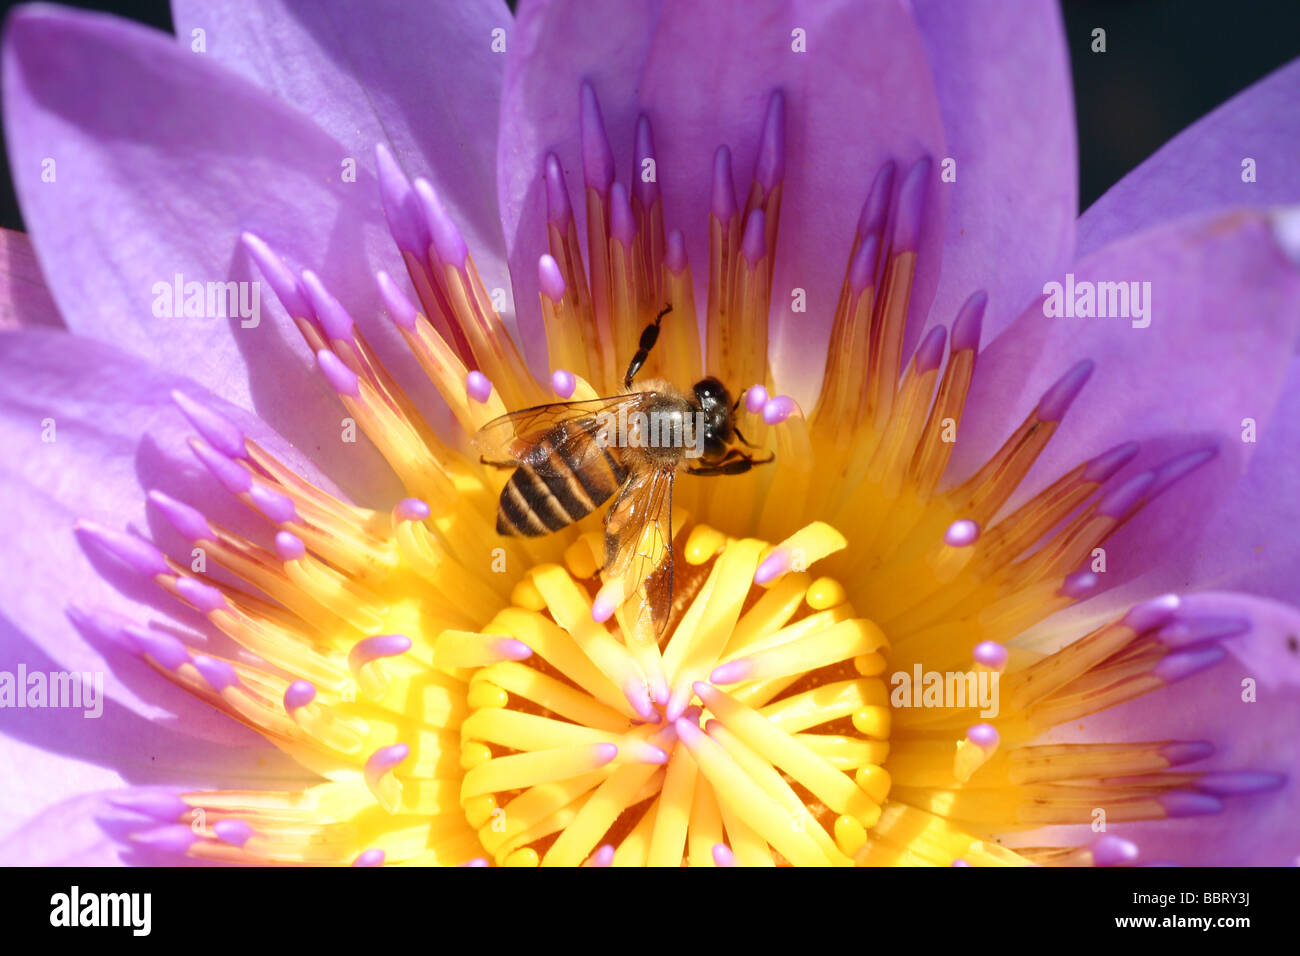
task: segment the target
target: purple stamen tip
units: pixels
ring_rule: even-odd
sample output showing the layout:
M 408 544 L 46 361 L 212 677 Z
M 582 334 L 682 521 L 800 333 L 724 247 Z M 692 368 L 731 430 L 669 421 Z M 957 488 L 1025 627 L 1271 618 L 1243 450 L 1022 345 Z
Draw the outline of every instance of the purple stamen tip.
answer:
M 460 232 L 433 187 L 427 180 L 417 178 L 414 188 L 424 213 L 435 254 L 441 262 L 459 269 L 465 269 L 468 254 L 468 249 Z
M 181 824 L 174 824 L 145 831 L 132 836 L 133 841 L 154 850 L 180 854 L 186 853 L 192 845 L 200 839 L 199 835 L 193 831 L 189 825 Z
M 356 643 L 349 653 L 349 667 L 355 675 L 365 664 L 379 659 L 398 656 L 409 650 L 412 644 L 408 636 L 400 634 L 371 636 Z
M 717 867 L 736 867 L 736 859 L 734 853 L 726 844 L 720 842 L 714 844 L 711 850 L 712 857 Z
M 965 349 L 978 350 L 982 328 L 982 323 L 988 301 L 987 293 L 981 290 L 971 295 L 960 309 L 952 327 L 951 349 L 954 353 Z
M 606 132 L 600 107 L 594 90 L 589 83 L 583 82 L 580 95 L 580 135 L 584 181 L 586 186 L 597 190 L 602 196 L 606 194 L 614 178 L 614 160 Z
M 136 790 L 112 795 L 107 800 L 115 807 L 137 813 L 162 822 L 175 822 L 190 811 L 190 806 L 175 793 L 161 790 Z
M 373 848 L 365 851 L 358 855 L 351 865 L 354 867 L 375 867 L 382 866 L 387 858 L 384 850 Z M 486 865 L 486 860 L 484 860 L 482 865 Z
M 770 97 L 762 130 L 754 178 L 767 194 L 784 178 L 785 135 L 784 95 L 777 89 Z
M 602 868 L 611 866 L 615 855 L 615 847 L 611 844 L 604 844 L 597 849 L 587 862 L 590 867 L 598 867 Z
M 219 692 L 238 684 L 239 679 L 235 670 L 229 663 L 203 655 L 195 655 L 190 661 L 208 684 L 215 690 Z
M 1105 481 L 1117 472 L 1136 455 L 1140 447 L 1137 442 L 1128 442 L 1115 447 L 1091 460 L 1087 465 L 1082 476 L 1083 482 L 1100 483 Z
M 714 155 L 713 170 L 711 208 L 712 215 L 725 224 L 738 214 L 738 210 L 731 170 L 730 150 L 725 146 L 719 146 Z
M 857 234 L 862 237 L 874 236 L 881 237 L 887 220 L 896 169 L 895 163 L 891 160 L 883 165 L 878 172 L 862 208 L 857 226 Z
M 664 263 L 669 272 L 674 275 L 681 275 L 688 265 L 683 234 L 680 230 L 675 229 L 670 232 L 667 240 Z
M 610 236 L 620 242 L 626 249 L 630 249 L 636 238 L 636 222 L 631 207 L 627 189 L 620 183 L 614 183 L 610 189 L 609 195 L 610 217 Z
M 77 530 L 87 534 L 112 555 L 143 576 L 148 577 L 173 573 L 167 564 L 163 555 L 153 544 L 134 535 L 113 530 L 93 522 L 82 521 L 77 524 Z
M 181 576 L 176 579 L 176 589 L 181 597 L 202 613 L 207 614 L 220 610 L 227 609 L 228 605 L 222 592 L 217 588 L 191 577 Z
M 506 660 L 518 661 L 530 658 L 533 653 L 532 647 L 522 641 L 511 638 L 501 638 L 496 645 L 497 651 Z
M 173 401 L 202 438 L 219 451 L 233 458 L 241 458 L 246 456 L 245 437 L 242 431 L 233 423 L 206 405 L 175 389 L 170 393 Z
M 241 240 L 246 250 L 255 262 L 287 312 L 293 318 L 304 318 L 311 315 L 311 311 L 295 277 L 283 261 L 269 246 L 264 240 L 250 232 L 244 232 L 241 236 Z
M 1163 627 L 1156 633 L 1155 638 L 1169 647 L 1180 648 L 1208 641 L 1238 636 L 1249 631 L 1252 626 L 1252 620 L 1245 618 L 1202 617 L 1172 622 Z
M 648 117 L 643 114 L 638 117 L 635 134 L 635 165 L 632 178 L 634 194 L 646 210 L 659 198 L 659 189 L 657 179 L 657 161 L 654 177 L 647 182 L 643 173 L 643 165 L 647 159 L 655 160 L 655 152 L 652 130 Z
M 623 693 L 635 712 L 647 723 L 659 723 L 660 715 L 651 700 L 647 689 L 641 679 L 635 676 L 630 676 L 623 685 Z
M 422 258 L 426 253 L 429 244 L 429 240 L 418 212 L 418 202 L 409 181 L 386 147 L 381 143 L 376 145 L 376 160 L 381 201 L 390 232 L 399 248 Z
M 1081 599 L 1091 594 L 1100 585 L 1100 579 L 1098 575 L 1090 570 L 1085 569 L 1066 576 L 1059 593 L 1066 597 L 1077 600 Z
M 991 669 L 1000 671 L 1005 667 L 1009 654 L 1008 649 L 1002 644 L 995 641 L 983 641 L 975 646 L 973 650 L 973 659 L 978 663 Z
M 286 689 L 283 700 L 286 712 L 291 712 L 309 704 L 315 700 L 317 692 L 313 684 L 304 680 L 296 680 Z
M 1226 651 L 1217 644 L 1201 648 L 1171 653 L 1165 656 L 1153 669 L 1155 676 L 1168 684 L 1188 678 L 1220 662 L 1226 655 Z
M 593 759 L 597 767 L 604 766 L 613 761 L 618 756 L 618 747 L 611 743 L 600 743 L 593 746 Z
M 404 498 L 395 506 L 395 513 L 399 520 L 406 521 L 423 521 L 429 518 L 432 511 L 426 502 L 418 498 Z
M 893 227 L 893 237 L 892 254 L 918 250 L 925 202 L 930 179 L 931 161 L 929 157 L 922 157 L 909 171 L 899 191 L 897 212 Z
M 1223 810 L 1223 802 L 1213 795 L 1177 790 L 1157 795 L 1155 799 L 1164 809 L 1167 817 L 1172 818 L 1217 814 Z
M 760 414 L 768 401 L 770 397 L 766 387 L 760 384 L 755 384 L 747 389 L 745 393 L 745 408 L 751 414 Z
M 769 425 L 777 425 L 783 423 L 796 411 L 798 407 L 793 398 L 787 395 L 779 395 L 770 399 L 765 403 L 762 414 L 763 421 Z
M 466 380 L 466 390 L 469 397 L 479 403 L 486 403 L 492 394 L 492 383 L 481 371 L 475 370 L 468 373 Z
M 1169 593 L 1136 605 L 1122 619 L 1120 623 L 1138 633 L 1160 627 L 1171 620 L 1182 604 L 1177 594 Z
M 981 531 L 980 526 L 974 521 L 967 519 L 962 519 L 952 523 L 945 532 L 944 539 L 946 545 L 955 548 L 969 547 L 978 541 Z
M 681 273 L 686 271 L 686 239 L 679 229 L 674 229 L 668 235 L 668 241 L 666 250 L 663 255 L 663 263 L 674 276 L 680 276 Z
M 1201 760 L 1206 758 L 1213 754 L 1215 748 L 1212 743 L 1205 741 L 1174 741 L 1160 748 L 1159 753 L 1168 762 L 1169 766 L 1176 766 Z
M 950 865 L 952 867 L 971 867 L 971 864 L 966 860 L 962 858 L 955 858 Z
M 216 535 L 203 514 L 196 509 L 167 495 L 160 491 L 155 490 L 148 493 L 148 498 L 176 530 L 180 534 L 191 542 L 215 540 Z
M 1284 774 L 1261 771 L 1243 770 L 1204 773 L 1196 782 L 1195 786 L 1199 791 L 1217 796 L 1239 796 L 1271 791 L 1278 789 L 1285 785 L 1287 778 Z
M 577 381 L 573 373 L 564 369 L 555 369 L 551 377 L 551 386 L 554 393 L 559 397 L 567 400 L 571 398 L 576 389 Z
M 1036 414 L 1039 420 L 1047 422 L 1055 422 L 1060 421 L 1071 404 L 1088 380 L 1094 369 L 1094 362 L 1090 359 L 1084 359 L 1074 365 L 1055 383 L 1044 393 L 1036 409 Z
M 741 254 L 751 267 L 757 265 L 766 254 L 765 215 L 761 209 L 754 209 L 747 218 L 743 234 L 741 246 Z
M 545 160 L 544 171 L 546 190 L 548 221 L 565 228 L 572 218 L 572 211 L 562 168 L 557 156 L 553 153 L 548 153 Z
M 251 474 L 236 461 L 221 453 L 201 439 L 191 439 L 190 446 L 195 455 L 230 494 L 238 495 L 246 493 L 251 489 L 253 484 Z
M 338 393 L 355 398 L 360 398 L 359 377 L 341 361 L 335 353 L 327 349 L 321 349 L 316 354 L 318 365 L 330 385 Z
M 1179 455 L 1154 469 L 1155 479 L 1150 490 L 1150 496 L 1153 497 L 1161 493 L 1188 474 L 1216 457 L 1218 452 L 1218 448 L 1206 448 Z
M 306 544 L 297 536 L 290 532 L 280 531 L 275 536 L 274 545 L 277 556 L 284 562 L 299 560 L 306 555 Z
M 173 670 L 190 661 L 189 655 L 184 645 L 172 635 L 131 625 L 124 628 L 127 634 L 140 653 L 150 656 L 167 670 Z
M 786 549 L 778 548 L 772 551 L 757 567 L 754 577 L 754 583 L 760 585 L 768 584 L 790 571 L 791 567 L 791 555 Z
M 1155 478 L 1154 472 L 1145 472 L 1134 476 L 1100 498 L 1097 505 L 1097 513 L 1102 516 L 1117 519 L 1125 517 L 1147 493 Z
M 752 662 L 747 659 L 739 659 L 720 665 L 713 669 L 709 677 L 709 683 L 719 685 L 725 685 L 738 683 L 746 678 L 752 670 Z
M 1089 848 L 1095 866 L 1116 866 L 1135 862 L 1139 854 L 1137 845 L 1133 842 L 1114 835 L 1105 835 L 1100 837 L 1091 844 Z
M 415 307 L 386 272 L 380 270 L 376 275 L 376 280 L 384 306 L 394 324 L 409 331 L 415 329 L 418 313 Z
M 317 275 L 309 270 L 302 270 L 302 281 L 315 314 L 323 329 L 328 340 L 352 340 L 354 331 L 354 323 L 351 317 L 336 298 L 326 289 Z
M 925 374 L 937 369 L 942 362 L 947 336 L 947 329 L 942 326 L 936 326 L 924 337 L 914 356 L 915 371 L 919 374 Z
M 287 496 L 273 489 L 260 485 L 254 485 L 250 491 L 250 497 L 254 505 L 271 521 L 278 524 L 282 524 L 299 521 L 299 517 L 293 501 Z
M 555 303 L 560 302 L 565 294 L 567 286 L 557 261 L 550 254 L 544 254 L 539 258 L 538 267 L 539 284 L 541 293 Z
M 993 725 L 986 723 L 979 723 L 969 727 L 966 732 L 966 740 L 984 750 L 989 750 L 996 747 L 1001 739 L 999 733 Z
M 849 286 L 854 295 L 860 295 L 874 284 L 876 264 L 879 253 L 880 239 L 878 235 L 872 234 L 864 238 L 851 261 L 849 271 Z
M 233 846 L 242 847 L 254 836 L 254 830 L 246 821 L 235 819 L 224 819 L 213 824 L 213 830 L 218 839 Z
M 462 864 L 463 867 L 476 868 L 482 868 L 491 866 L 486 858 L 480 857 L 476 857 Z
M 409 746 L 403 743 L 398 743 L 376 750 L 367 760 L 364 767 L 364 774 L 372 789 L 380 778 L 400 764 L 409 756 L 410 750 Z

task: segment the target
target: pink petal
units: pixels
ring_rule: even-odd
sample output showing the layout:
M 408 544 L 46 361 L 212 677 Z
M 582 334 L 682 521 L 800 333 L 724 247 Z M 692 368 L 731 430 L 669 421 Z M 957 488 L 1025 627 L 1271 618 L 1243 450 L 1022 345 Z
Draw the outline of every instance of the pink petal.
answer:
M 1113 480 L 1117 483 L 1183 452 L 1213 446 L 1219 455 L 1162 496 L 1106 543 L 1108 566 L 1103 585 L 1132 582 L 1116 599 L 1132 601 L 1156 592 L 1144 578 L 1195 545 L 1210 512 L 1240 478 L 1256 445 L 1243 443 L 1243 418 L 1254 418 L 1261 434 L 1268 434 L 1300 322 L 1300 273 L 1278 247 L 1271 218 L 1251 212 L 1196 217 L 1121 240 L 1072 267 L 1078 281 L 1150 281 L 1152 307 L 1150 327 L 1134 328 L 1129 318 L 1047 318 L 1037 303 L 1010 325 L 979 359 L 967 414 L 961 424 L 949 481 L 967 475 L 986 458 L 1036 405 L 1046 388 L 1082 357 L 1096 360 L 1095 371 L 1008 509 L 1071 468 L 1123 442 L 1135 440 L 1143 445 L 1136 460 Z M 1177 588 L 1197 583 L 1182 579 Z
M 913 0 L 912 4 L 933 70 L 950 157 L 956 160 L 956 182 L 943 184 L 949 196 L 942 276 L 930 313 L 930 323 L 950 324 L 969 295 L 981 287 L 990 294 L 982 334 L 988 342 L 1039 294 L 1044 281 L 1063 270 L 1071 258 L 1078 201 L 1073 91 L 1061 15 L 1055 5 L 1027 0 L 962 0 Z
M 501 0 L 462 0 L 449 4 L 385 0 L 360 4 L 346 0 L 276 0 L 255 4 L 234 4 L 212 0 L 177 0 L 172 4 L 179 43 L 187 49 L 194 41 L 192 30 L 204 29 L 207 55 L 254 82 L 316 123 L 371 175 L 375 173 L 374 145 L 385 143 L 409 175 L 428 178 L 459 225 L 487 287 L 510 288 L 496 199 L 497 117 L 513 18 Z M 494 51 L 495 30 L 506 52 Z
M 1300 58 L 1283 67 L 1242 92 L 1176 136 L 1096 201 L 1078 221 L 1078 244 L 1080 255 L 1089 254 L 1114 240 L 1172 218 L 1231 206 L 1292 204 L 1300 200 L 1300 157 L 1295 146 L 1300 140 Z M 1243 159 L 1254 158 L 1256 182 L 1243 182 Z
M 379 264 L 393 272 L 396 255 L 383 220 L 373 179 L 362 171 L 355 182 L 342 182 L 341 163 L 347 152 L 298 113 L 204 57 L 179 48 L 168 36 L 108 17 L 34 5 L 10 16 L 4 47 L 5 125 L 17 189 L 41 264 L 69 328 L 179 370 L 237 405 L 256 408 L 296 445 L 326 449 L 326 459 L 355 461 L 357 444 L 340 456 L 338 400 L 318 378 L 310 355 L 238 241 L 242 230 L 254 230 L 283 252 L 294 267 L 310 266 L 328 279 L 331 291 L 352 311 L 381 350 L 400 356 L 399 368 L 416 366 L 382 315 L 372 272 Z M 156 286 L 168 286 L 179 273 L 186 282 L 247 281 L 259 283 L 261 310 L 258 326 L 245 328 L 240 318 L 155 318 Z M 56 159 L 56 182 L 41 182 L 42 159 Z

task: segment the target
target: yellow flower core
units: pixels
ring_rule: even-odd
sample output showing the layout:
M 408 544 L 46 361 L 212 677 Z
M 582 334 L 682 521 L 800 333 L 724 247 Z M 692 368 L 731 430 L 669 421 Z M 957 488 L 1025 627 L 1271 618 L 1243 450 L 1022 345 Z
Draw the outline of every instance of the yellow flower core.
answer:
M 591 619 L 601 560 L 599 515 L 541 539 L 502 538 L 495 533 L 496 502 L 506 476 L 466 451 L 465 438 L 503 411 L 559 400 L 531 377 L 431 188 L 388 171 L 390 221 L 411 195 L 424 199 L 428 248 L 402 250 L 421 309 L 381 278 L 391 316 L 459 422 L 461 435 L 436 434 L 315 276 L 297 277 L 255 236 L 246 241 L 348 412 L 392 466 L 410 495 L 389 512 L 359 507 L 315 487 L 206 406 L 177 398 L 199 434 L 191 445 L 226 488 L 270 523 L 267 539 L 252 542 L 159 492 L 150 500 L 205 555 L 206 570 L 160 556 L 140 540 L 86 526 L 240 646 L 227 657 L 194 651 L 162 633 L 127 626 L 121 637 L 168 677 L 256 730 L 320 777 L 300 792 L 234 790 L 183 794 L 187 811 L 164 825 L 166 842 L 200 859 L 271 863 L 772 865 L 1092 863 L 1088 847 L 1002 848 L 995 839 L 1020 828 L 1087 821 L 1101 802 L 1115 819 L 1160 819 L 1185 776 L 1159 776 L 1182 752 L 1168 742 L 1035 745 L 1043 730 L 1166 684 L 1170 648 L 1142 637 L 1161 622 L 1159 609 L 1108 623 L 1051 656 L 1005 646 L 1032 624 L 1088 594 L 1096 580 L 1078 571 L 1093 549 L 1186 469 L 1186 462 L 1101 488 L 1132 454 L 1125 446 L 1079 466 L 995 522 L 1086 378 L 1087 366 L 1071 370 L 981 470 L 939 492 L 974 371 L 982 299 L 974 297 L 955 324 L 946 363 L 943 328 L 929 334 L 905 369 L 900 356 L 918 252 L 890 222 L 916 220 L 916 189 L 894 188 L 892 166 L 878 177 L 850 249 L 820 396 L 812 412 L 741 405 L 740 428 L 777 463 L 739 476 L 677 479 L 675 605 L 666 637 L 656 644 Z M 573 399 L 615 393 L 642 326 L 667 302 L 674 307 L 644 373 L 687 386 L 709 371 L 734 389 L 771 386 L 766 323 L 781 196 L 780 180 L 753 183 L 745 206 L 709 213 L 710 275 L 703 353 L 683 240 L 665 233 L 658 195 L 587 183 L 587 267 L 566 197 L 552 197 L 542 299 L 549 351 Z M 915 670 L 1002 677 L 999 712 L 985 720 L 975 699 L 931 707 L 898 706 L 890 676 Z M 629 702 L 628 688 L 669 691 L 682 717 L 648 723 Z M 218 566 L 244 583 L 238 589 L 208 575 Z M 783 123 L 778 95 L 765 122 Z

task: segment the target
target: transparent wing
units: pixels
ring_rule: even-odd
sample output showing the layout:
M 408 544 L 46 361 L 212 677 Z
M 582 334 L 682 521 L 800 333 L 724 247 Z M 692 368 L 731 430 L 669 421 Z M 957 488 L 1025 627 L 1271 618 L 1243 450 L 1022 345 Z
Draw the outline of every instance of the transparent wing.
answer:
M 648 626 L 656 640 L 662 635 L 671 614 L 673 589 L 672 500 L 675 470 L 667 467 L 631 477 L 606 516 L 606 560 L 603 576 L 606 581 L 621 579 L 625 596 L 624 612 L 631 612 L 633 626 L 638 630 Z
M 602 436 L 602 429 L 616 422 L 621 409 L 629 413 L 639 410 L 655 397 L 653 392 L 636 392 L 627 394 L 581 401 L 546 404 L 505 414 L 485 424 L 472 439 L 472 445 L 487 463 L 504 467 L 526 465 L 547 476 L 563 475 L 606 450 L 614 450 L 614 435 Z M 563 464 L 552 464 L 552 459 L 558 455 Z

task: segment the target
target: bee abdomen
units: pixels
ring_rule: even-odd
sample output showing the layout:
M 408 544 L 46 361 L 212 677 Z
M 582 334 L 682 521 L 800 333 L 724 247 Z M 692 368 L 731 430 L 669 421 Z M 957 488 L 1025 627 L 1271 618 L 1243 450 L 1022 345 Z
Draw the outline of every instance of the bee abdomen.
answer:
M 594 462 L 577 465 L 562 453 L 552 453 L 541 472 L 525 464 L 515 470 L 502 491 L 499 503 L 497 529 L 499 534 L 515 536 L 541 536 L 558 530 L 581 519 L 609 498 L 627 478 L 627 469 L 603 449 L 598 449 L 601 453 Z

